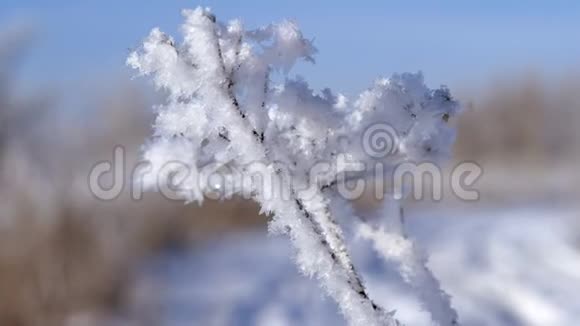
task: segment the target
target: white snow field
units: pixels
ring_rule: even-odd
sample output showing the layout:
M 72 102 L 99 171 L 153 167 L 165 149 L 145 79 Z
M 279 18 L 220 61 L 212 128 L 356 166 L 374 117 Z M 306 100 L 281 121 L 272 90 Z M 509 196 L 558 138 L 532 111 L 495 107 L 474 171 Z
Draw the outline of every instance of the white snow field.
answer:
M 527 326 L 575 326 L 580 320 L 580 231 L 576 210 L 544 206 L 538 207 L 486 210 L 479 213 L 457 211 L 441 212 L 435 217 L 432 212 L 414 214 L 407 219 L 409 235 L 430 252 L 429 266 L 452 298 L 452 304 L 458 311 L 462 325 Z M 340 316 L 335 302 L 325 297 L 317 282 L 299 274 L 292 260 L 292 250 L 286 238 L 265 236 L 265 232 L 235 234 L 192 248 L 172 249 L 143 268 L 142 279 L 155 283 L 155 304 L 161 313 L 161 324 L 171 326 L 211 325 L 268 326 L 303 325 L 345 325 L 344 318 Z M 371 295 L 379 304 L 396 309 L 396 317 L 406 325 L 432 325 L 428 313 L 421 309 L 414 293 L 398 277 L 392 266 L 386 266 L 383 260 L 378 259 L 369 244 L 360 239 L 355 242 L 353 255 L 355 262 L 360 267 Z

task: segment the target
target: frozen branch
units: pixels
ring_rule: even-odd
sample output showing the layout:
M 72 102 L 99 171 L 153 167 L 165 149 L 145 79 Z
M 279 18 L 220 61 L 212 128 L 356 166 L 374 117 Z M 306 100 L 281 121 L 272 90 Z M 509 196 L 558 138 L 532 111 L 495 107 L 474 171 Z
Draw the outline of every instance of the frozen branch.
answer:
M 281 84 L 273 84 L 271 74 L 281 72 L 287 74 L 297 60 L 313 61 L 316 50 L 310 41 L 305 39 L 295 23 L 286 21 L 251 31 L 246 31 L 238 20 L 225 25 L 220 24 L 208 9 L 184 10 L 183 43 L 177 46 L 173 40 L 155 28 L 145 41 L 141 50 L 131 54 L 127 63 L 144 75 L 152 75 L 157 87 L 168 93 L 168 102 L 159 107 L 154 136 L 144 155 L 152 163 L 152 183 L 162 174 L 168 177 L 180 171 L 167 171 L 164 164 L 170 161 L 184 162 L 189 168 L 186 180 L 179 184 L 180 194 L 188 201 L 202 201 L 204 193 L 221 187 L 231 189 L 227 194 L 238 193 L 249 194 L 262 205 L 262 211 L 274 213 L 269 230 L 288 234 L 296 251 L 296 261 L 302 272 L 319 280 L 321 285 L 336 302 L 351 325 L 402 325 L 391 313 L 378 306 L 370 297 L 363 281 L 352 261 L 342 229 L 331 206 L 333 188 L 343 171 L 335 171 L 326 177 L 310 192 L 303 191 L 312 181 L 309 174 L 317 162 L 328 161 L 333 168 L 338 166 L 332 161 L 339 153 L 364 162 L 378 161 L 376 156 L 369 157 L 359 141 L 371 121 L 392 121 L 404 137 L 397 160 L 444 153 L 451 138 L 439 115 L 452 115 L 456 110 L 453 100 L 443 101 L 446 90 L 431 91 L 425 87 L 420 74 L 405 74 L 377 82 L 373 89 L 363 93 L 351 108 L 345 98 L 328 90 L 316 95 L 302 78 L 286 78 Z M 226 172 L 226 184 L 199 183 L 195 178 L 204 175 L 204 163 L 223 169 L 240 173 Z M 274 188 L 246 178 L 258 174 Z M 367 172 L 363 171 L 355 177 L 366 177 Z M 391 164 L 395 162 L 392 157 L 385 157 Z

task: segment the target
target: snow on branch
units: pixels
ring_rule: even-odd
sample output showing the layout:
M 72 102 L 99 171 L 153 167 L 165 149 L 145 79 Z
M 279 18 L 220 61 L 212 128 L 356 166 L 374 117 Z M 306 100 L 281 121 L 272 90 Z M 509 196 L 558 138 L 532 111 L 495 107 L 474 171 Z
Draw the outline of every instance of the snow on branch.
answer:
M 387 262 L 394 263 L 404 281 L 411 286 L 421 302 L 424 309 L 430 313 L 433 320 L 438 325 L 458 325 L 458 316 L 456 311 L 451 307 L 449 295 L 442 290 L 439 283 L 427 266 L 427 257 L 413 241 L 406 237 L 403 224 L 404 218 L 402 208 L 398 202 L 386 200 L 378 211 L 373 214 L 377 216 L 366 216 L 366 220 L 377 220 L 381 223 L 358 223 L 358 236 L 371 241 L 376 252 Z
M 348 170 L 343 161 L 363 163 L 382 161 L 391 166 L 406 160 L 443 159 L 448 153 L 455 134 L 447 122 L 459 109 L 446 88 L 431 90 L 426 87 L 421 74 L 403 74 L 380 80 L 353 101 L 328 89 L 316 94 L 301 77 L 291 78 L 288 74 L 298 60 L 313 62 L 316 49 L 293 22 L 285 21 L 254 30 L 246 30 L 238 19 L 225 24 L 217 21 L 209 9 L 183 10 L 185 22 L 182 26 L 183 41 L 179 43 L 155 28 L 138 51 L 130 54 L 127 63 L 142 75 L 151 75 L 156 87 L 167 93 L 167 102 L 158 107 L 153 136 L 145 148 L 144 156 L 151 164 L 152 172 L 143 177 L 152 188 L 159 188 L 159 179 L 168 179 L 184 200 L 201 202 L 206 194 L 218 192 L 226 197 L 237 193 L 260 202 L 263 211 L 271 213 L 270 231 L 288 235 L 296 251 L 296 262 L 303 273 L 319 280 L 326 293 L 333 298 L 351 325 L 401 325 L 390 312 L 373 301 L 363 279 L 352 262 L 341 224 L 343 219 L 331 207 L 337 199 L 335 186 Z M 430 293 L 439 290 L 424 281 L 432 276 L 413 250 L 406 250 L 400 256 L 385 258 L 402 262 L 410 282 Z M 431 314 L 442 326 L 454 325 L 457 319 L 445 296 L 426 295 L 446 306 Z M 388 124 L 391 138 L 387 139 L 369 131 L 381 131 L 374 127 L 377 123 Z M 368 239 L 382 237 L 362 227 Z M 368 176 L 364 168 L 354 175 L 360 179 Z M 276 83 L 272 76 L 281 73 L 286 77 Z M 390 244 L 385 238 L 376 241 L 377 245 Z M 439 311 L 449 316 L 439 318 Z M 312 173 L 322 169 L 325 173 Z

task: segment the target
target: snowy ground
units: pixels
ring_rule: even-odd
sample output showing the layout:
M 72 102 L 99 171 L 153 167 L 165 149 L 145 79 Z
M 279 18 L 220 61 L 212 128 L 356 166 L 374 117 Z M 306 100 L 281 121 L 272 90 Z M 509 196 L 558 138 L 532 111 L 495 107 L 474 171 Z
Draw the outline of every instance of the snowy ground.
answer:
M 573 326 L 580 320 L 580 234 L 574 210 L 543 208 L 489 210 L 477 215 L 454 212 L 443 217 L 421 214 L 408 218 L 409 233 L 431 252 L 429 265 L 452 297 L 463 325 L 510 325 Z M 142 283 L 155 284 L 155 316 L 161 316 L 160 324 L 170 326 L 212 325 L 267 326 L 298 325 L 345 325 L 332 300 L 323 297 L 315 282 L 298 274 L 291 259 L 292 252 L 285 239 L 268 237 L 260 232 L 233 235 L 193 249 L 189 248 L 172 250 L 147 265 L 141 277 Z M 368 245 L 360 240 L 353 254 L 364 275 L 372 296 L 384 306 L 397 311 L 397 317 L 408 325 L 430 325 L 428 315 L 422 310 L 410 291 L 390 271 L 390 267 L 377 260 Z

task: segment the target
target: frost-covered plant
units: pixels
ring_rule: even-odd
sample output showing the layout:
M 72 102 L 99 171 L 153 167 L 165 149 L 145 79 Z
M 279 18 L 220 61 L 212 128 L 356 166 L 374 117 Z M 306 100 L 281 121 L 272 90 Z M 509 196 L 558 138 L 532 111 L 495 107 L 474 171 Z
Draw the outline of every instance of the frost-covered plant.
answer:
M 202 201 L 205 194 L 219 192 L 225 196 L 239 194 L 253 198 L 260 203 L 263 211 L 272 213 L 269 231 L 287 234 L 296 250 L 296 262 L 302 272 L 317 279 L 335 301 L 351 325 L 400 325 L 393 314 L 374 302 L 350 257 L 344 233 L 344 226 L 356 224 L 362 237 L 373 241 L 378 252 L 388 261 L 397 263 L 402 277 L 415 289 L 434 322 L 440 325 L 457 325 L 457 315 L 450 305 L 449 299 L 425 265 L 426 259 L 404 235 L 398 212 L 381 217 L 385 222 L 357 218 L 349 203 L 337 189 L 342 180 L 369 177 L 369 171 L 360 168 L 353 175 L 344 161 L 356 162 L 366 167 L 381 161 L 387 171 L 403 161 L 441 160 L 448 153 L 455 134 L 446 122 L 459 108 L 446 88 L 431 90 L 426 87 L 421 74 L 403 74 L 380 80 L 353 101 L 328 89 L 316 94 L 302 78 L 289 78 L 288 73 L 299 59 L 314 62 L 315 48 L 310 40 L 305 39 L 295 23 L 286 21 L 254 30 L 245 30 L 238 19 L 222 25 L 208 9 L 183 10 L 185 21 L 182 27 L 183 41 L 179 43 L 156 28 L 152 31 L 140 49 L 129 56 L 128 64 L 144 75 L 152 75 L 157 87 L 167 92 L 167 102 L 157 108 L 154 136 L 146 147 L 145 158 L 151 163 L 152 171 L 143 178 L 154 187 L 160 178 L 181 179 L 173 185 L 186 201 Z M 388 127 L 387 139 L 375 133 L 377 121 Z M 396 201 L 385 201 L 383 213 Z M 324 173 L 312 173 L 324 165 Z M 360 141 L 370 138 L 370 144 Z

